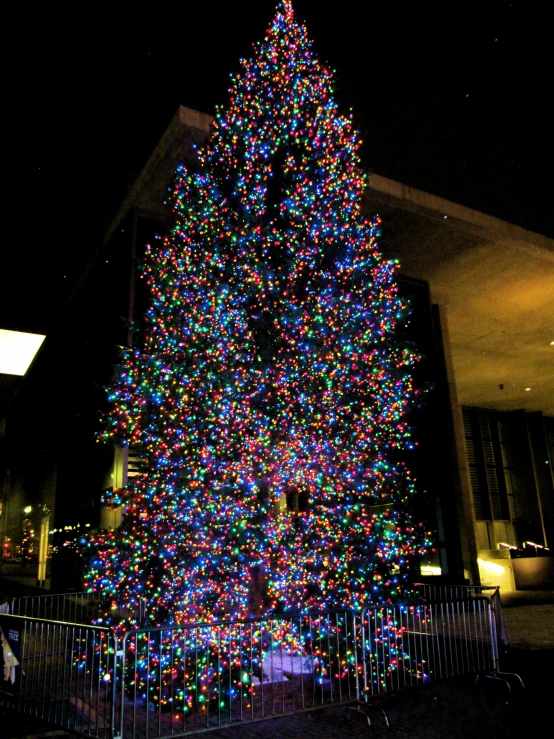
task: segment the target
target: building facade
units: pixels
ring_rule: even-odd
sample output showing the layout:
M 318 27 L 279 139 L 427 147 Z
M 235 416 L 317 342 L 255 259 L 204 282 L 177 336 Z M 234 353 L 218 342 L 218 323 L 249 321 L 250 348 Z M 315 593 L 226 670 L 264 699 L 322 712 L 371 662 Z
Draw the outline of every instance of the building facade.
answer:
M 409 337 L 424 356 L 415 381 L 428 392 L 412 419 L 419 446 L 412 462 L 419 483 L 413 511 L 436 532 L 437 557 L 423 563 L 423 572 L 452 582 L 495 583 L 509 588 L 517 585 L 511 553 L 554 546 L 554 241 L 499 220 L 371 173 L 364 204 L 368 215 L 379 214 L 383 219 L 382 252 L 401 261 L 400 288 L 413 304 Z M 105 406 L 104 387 L 111 381 L 121 348 L 134 342 L 133 327 L 146 310 L 146 295 L 136 272 L 145 244 L 170 227 L 173 218 L 165 200 L 177 164 L 193 157 L 193 147 L 207 138 L 212 118 L 181 106 L 105 233 L 103 242 L 80 281 L 56 331 L 49 335 L 15 398 L 5 408 L 6 429 L 3 442 L 1 535 L 3 553 L 2 574 L 15 576 L 26 541 L 25 508 L 31 507 L 35 530 L 48 514 L 53 588 L 79 587 L 79 569 L 66 544 L 91 527 L 117 527 L 122 511 L 102 507 L 102 492 L 122 487 L 139 468 L 131 450 L 111 450 L 94 442 L 101 412 Z

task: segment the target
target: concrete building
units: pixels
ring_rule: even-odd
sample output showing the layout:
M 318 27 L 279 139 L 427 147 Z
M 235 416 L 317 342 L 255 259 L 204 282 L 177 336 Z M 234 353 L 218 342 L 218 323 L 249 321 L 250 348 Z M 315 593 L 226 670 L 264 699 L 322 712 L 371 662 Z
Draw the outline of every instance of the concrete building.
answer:
M 366 196 L 367 214 L 379 213 L 383 220 L 382 249 L 386 256 L 401 259 L 401 288 L 413 304 L 411 334 L 425 358 L 416 378 L 421 386 L 432 388 L 413 420 L 420 448 L 413 460 L 420 492 L 414 502 L 416 513 L 436 529 L 437 559 L 424 564 L 447 580 L 517 585 L 518 562 L 509 552 L 545 553 L 534 545 L 554 547 L 554 240 L 371 173 Z M 101 490 L 121 487 L 136 470 L 136 460 L 119 450 L 114 454 L 93 442 L 100 409 L 104 407 L 103 388 L 109 381 L 120 347 L 133 341 L 129 326 L 143 314 L 147 302 L 136 269 L 144 244 L 172 223 L 171 211 L 164 203 L 176 165 L 192 156 L 193 146 L 207 138 L 211 117 L 181 106 L 107 230 L 97 254 L 81 280 L 57 332 L 49 337 L 15 402 L 8 407 L 7 462 L 3 466 L 4 501 L 9 501 L 24 484 L 25 457 L 21 452 L 23 439 L 27 454 L 46 454 L 51 464 L 44 463 L 32 493 L 38 504 L 54 485 L 54 530 L 62 548 L 64 535 L 92 526 L 117 526 L 119 511 L 100 510 Z

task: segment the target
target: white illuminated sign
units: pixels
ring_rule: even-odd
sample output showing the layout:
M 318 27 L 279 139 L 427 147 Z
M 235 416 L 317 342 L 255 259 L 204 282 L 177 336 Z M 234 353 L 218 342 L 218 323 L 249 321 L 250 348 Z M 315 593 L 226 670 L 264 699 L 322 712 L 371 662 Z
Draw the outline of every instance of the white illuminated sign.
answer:
M 18 375 L 24 376 L 46 336 L 42 335 L 0 329 L 0 374 Z

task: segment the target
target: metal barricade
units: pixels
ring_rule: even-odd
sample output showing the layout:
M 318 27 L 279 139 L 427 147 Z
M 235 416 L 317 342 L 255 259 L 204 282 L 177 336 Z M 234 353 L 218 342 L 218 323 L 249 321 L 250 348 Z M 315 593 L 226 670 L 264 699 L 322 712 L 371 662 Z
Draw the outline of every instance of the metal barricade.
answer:
M 116 643 L 115 635 L 106 628 L 68 623 L 16 615 L 2 616 L 0 624 L 7 633 L 2 633 L 2 642 L 10 644 L 9 664 L 10 678 L 3 683 L 10 687 L 0 695 L 0 704 L 8 708 L 86 735 L 108 739 L 113 736 L 115 698 L 114 666 Z
M 362 672 L 358 659 L 360 655 L 360 616 L 347 610 L 233 622 L 227 622 L 135 630 L 125 634 L 118 676 L 122 688 L 117 737 L 162 737 L 180 735 L 262 720 L 326 706 L 356 702 L 359 697 Z
M 414 585 L 415 593 L 420 597 L 431 602 L 454 602 L 463 601 L 477 597 L 485 597 L 490 601 L 494 616 L 497 635 L 497 641 L 499 649 L 506 648 L 508 644 L 503 616 L 499 586 L 451 585 L 436 585 L 428 583 L 417 583 Z
M 145 600 L 138 597 L 134 605 L 114 606 L 106 615 L 104 611 L 106 600 L 96 592 L 75 592 L 58 594 L 25 596 L 13 598 L 9 603 L 8 612 L 17 615 L 75 623 L 109 625 L 115 614 L 129 621 L 133 621 L 140 626 L 145 620 Z
M 11 600 L 10 613 L 21 616 L 76 623 L 91 623 L 97 613 L 101 603 L 101 599 L 97 593 L 81 592 L 56 594 L 24 596 L 16 597 Z
M 498 670 L 498 657 L 494 619 L 489 601 L 482 597 L 466 601 L 448 602 L 386 607 L 374 607 L 365 609 L 362 614 L 363 686 L 363 700 L 368 701 L 372 696 L 388 692 L 401 690 L 464 675 Z
M 372 700 L 381 695 L 465 675 L 487 675 L 506 681 L 499 671 L 495 614 L 491 600 L 481 595 L 469 594 L 455 599 L 413 604 L 369 607 L 358 613 L 345 610 L 276 616 L 249 620 L 133 629 L 120 638 L 111 626 L 92 626 L 20 615 L 1 615 L 0 623 L 21 646 L 12 667 L 19 665 L 19 683 L 12 697 L 1 698 L 4 705 L 85 735 L 108 739 L 182 736 L 337 705 L 355 704 L 367 713 L 376 705 L 388 721 L 385 710 Z M 44 606 L 29 602 L 25 608 L 51 608 L 48 600 Z

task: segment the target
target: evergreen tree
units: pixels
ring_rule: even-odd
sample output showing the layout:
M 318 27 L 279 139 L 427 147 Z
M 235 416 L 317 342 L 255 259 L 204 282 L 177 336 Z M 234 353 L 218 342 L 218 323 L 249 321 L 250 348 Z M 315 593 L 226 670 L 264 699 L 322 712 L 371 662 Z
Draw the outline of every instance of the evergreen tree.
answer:
M 295 20 L 290 0 L 281 0 L 266 36 L 233 79 L 229 106 L 218 110 L 212 133 L 193 165 L 179 167 L 173 195 L 176 223 L 170 235 L 147 250 L 144 274 L 150 294 L 143 345 L 126 351 L 119 376 L 109 393 L 110 409 L 101 439 L 134 446 L 141 460 L 142 474 L 120 493 L 127 510 L 121 528 L 91 541 L 97 552 L 88 571 L 88 585 L 130 606 L 143 596 L 152 622 L 210 620 L 305 608 L 358 607 L 369 602 L 389 602 L 402 593 L 408 559 L 424 546 L 424 537 L 413 527 L 405 508 L 414 486 L 404 461 L 405 449 L 412 446 L 405 416 L 413 395 L 411 368 L 418 357 L 398 337 L 398 328 L 407 322 L 407 308 L 394 281 L 398 263 L 383 260 L 378 248 L 379 220 L 369 221 L 361 211 L 365 181 L 357 152 L 361 143 L 350 118 L 339 114 L 333 95 L 331 74 L 316 58 L 304 27 Z

